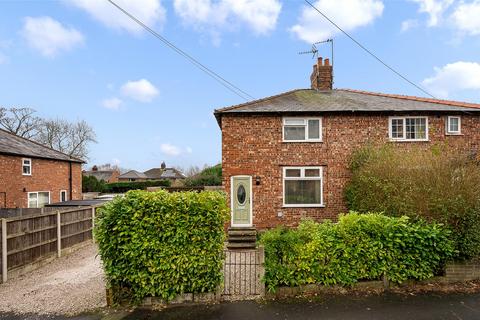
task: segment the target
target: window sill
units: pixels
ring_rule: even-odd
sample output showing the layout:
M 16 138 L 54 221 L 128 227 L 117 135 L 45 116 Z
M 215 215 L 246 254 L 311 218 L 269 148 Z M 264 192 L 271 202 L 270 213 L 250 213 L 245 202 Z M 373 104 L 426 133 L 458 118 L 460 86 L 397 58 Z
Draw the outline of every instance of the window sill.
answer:
M 22 176 L 32 176 L 32 174 L 22 174 Z
M 459 133 L 448 133 L 448 132 L 444 135 L 449 136 L 462 136 L 465 134 Z
M 390 142 L 408 142 L 406 143 L 413 142 L 429 142 L 429 139 L 397 139 L 399 140 L 395 139 L 389 139 Z
M 282 140 L 282 143 L 323 143 L 323 140 Z
M 309 205 L 311 204 L 305 205 L 285 205 L 285 204 L 281 207 L 284 208 L 323 208 L 326 206 L 322 204 L 320 205 Z

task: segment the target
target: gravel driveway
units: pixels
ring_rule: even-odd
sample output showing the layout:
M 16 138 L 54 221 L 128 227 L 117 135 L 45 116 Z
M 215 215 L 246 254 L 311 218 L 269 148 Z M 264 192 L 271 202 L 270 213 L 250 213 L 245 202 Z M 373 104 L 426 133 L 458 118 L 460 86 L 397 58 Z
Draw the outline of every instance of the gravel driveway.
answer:
M 19 314 L 56 315 L 54 314 L 72 315 L 100 308 L 105 306 L 105 288 L 100 259 L 97 255 L 97 250 L 95 244 L 89 244 L 74 252 L 58 259 L 36 270 L 10 280 L 4 284 L 0 284 L 0 312 L 7 312 Z

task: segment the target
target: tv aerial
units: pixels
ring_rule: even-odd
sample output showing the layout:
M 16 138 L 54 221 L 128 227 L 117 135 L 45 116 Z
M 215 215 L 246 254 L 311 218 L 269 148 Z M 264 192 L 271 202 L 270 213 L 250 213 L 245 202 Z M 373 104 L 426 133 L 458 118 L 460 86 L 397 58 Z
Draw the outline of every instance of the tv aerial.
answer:
M 334 49 L 333 42 L 333 38 L 331 38 L 326 40 L 313 43 L 311 49 L 312 50 L 300 52 L 297 54 L 302 54 L 300 55 L 307 54 L 312 54 L 312 59 L 316 57 L 318 57 L 318 55 L 319 49 L 318 51 L 317 45 L 326 44 L 326 43 L 330 43 L 331 49 L 331 58 L 332 64 L 333 66 Z

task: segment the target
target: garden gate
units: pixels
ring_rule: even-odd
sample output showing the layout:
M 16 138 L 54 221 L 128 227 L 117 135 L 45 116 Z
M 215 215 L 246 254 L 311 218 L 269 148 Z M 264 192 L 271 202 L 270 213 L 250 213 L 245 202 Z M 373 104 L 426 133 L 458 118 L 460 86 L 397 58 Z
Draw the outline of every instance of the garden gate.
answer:
M 225 258 L 223 270 L 224 282 L 221 295 L 223 300 L 242 300 L 259 298 L 264 296 L 265 292 L 265 286 L 262 280 L 265 272 L 264 265 L 264 249 L 262 245 L 257 248 L 248 250 L 241 250 L 229 249 L 225 250 Z

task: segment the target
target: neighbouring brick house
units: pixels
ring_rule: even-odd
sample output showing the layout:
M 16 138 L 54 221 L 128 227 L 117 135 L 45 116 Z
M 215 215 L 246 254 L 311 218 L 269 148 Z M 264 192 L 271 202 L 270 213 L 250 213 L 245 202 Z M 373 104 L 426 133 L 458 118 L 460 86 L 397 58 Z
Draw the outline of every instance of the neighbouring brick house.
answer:
M 95 177 L 98 181 L 102 181 L 102 180 L 107 183 L 111 183 L 118 182 L 118 180 L 120 173 L 119 169 L 114 168 L 100 169 L 100 171 L 96 165 L 94 165 L 91 170 L 86 170 L 82 171 L 82 175 L 85 176 L 89 177 L 91 176 Z
M 215 110 L 215 115 L 222 132 L 222 165 L 223 181 L 232 210 L 231 227 L 254 227 L 261 229 L 273 227 L 279 224 L 295 225 L 303 218 L 309 217 L 318 220 L 326 218 L 336 220 L 337 216 L 347 210 L 344 198 L 344 189 L 351 175 L 348 165 L 353 151 L 368 143 L 389 143 L 401 148 L 416 145 L 430 146 L 434 144 L 447 142 L 449 147 L 462 149 L 477 153 L 480 147 L 480 104 L 458 102 L 342 89 L 332 89 L 332 68 L 327 60 L 319 58 L 311 76 L 311 89 L 300 89 L 230 107 Z
M 70 200 L 81 200 L 82 184 L 82 176 L 81 169 L 82 161 L 29 140 L 0 129 L 0 208 L 16 208 L 41 207 L 46 204 Z

